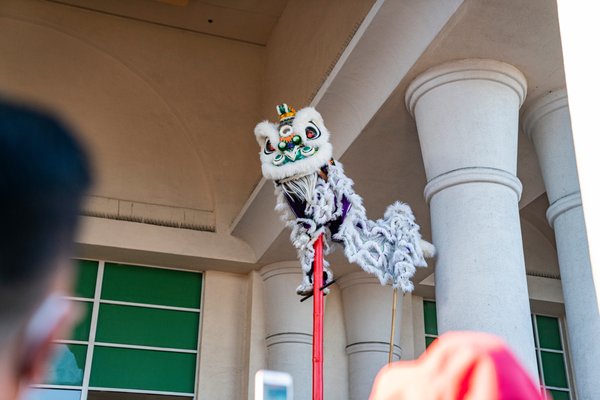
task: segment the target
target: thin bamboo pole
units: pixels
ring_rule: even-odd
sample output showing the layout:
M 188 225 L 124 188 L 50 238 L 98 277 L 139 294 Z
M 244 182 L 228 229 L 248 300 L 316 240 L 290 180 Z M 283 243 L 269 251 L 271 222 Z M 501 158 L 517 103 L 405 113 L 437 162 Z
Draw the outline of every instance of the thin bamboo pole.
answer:
M 390 343 L 388 359 L 388 363 L 391 364 L 393 360 L 394 340 L 395 334 L 395 330 L 396 322 L 395 324 L 396 314 L 396 310 L 398 290 L 399 289 L 395 288 L 393 290 L 393 298 L 392 309 L 391 324 Z

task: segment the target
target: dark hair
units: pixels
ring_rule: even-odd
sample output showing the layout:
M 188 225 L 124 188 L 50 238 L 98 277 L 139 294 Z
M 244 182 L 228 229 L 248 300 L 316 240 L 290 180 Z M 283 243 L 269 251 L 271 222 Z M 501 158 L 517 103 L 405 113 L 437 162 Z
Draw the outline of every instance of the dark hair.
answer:
M 0 101 L 0 320 L 5 318 L 10 307 L 11 314 L 27 312 L 36 298 L 44 295 L 43 285 L 52 274 L 59 258 L 69 251 L 73 240 L 82 198 L 91 183 L 91 174 L 86 155 L 82 147 L 66 127 L 59 120 L 47 113 L 23 106 Z

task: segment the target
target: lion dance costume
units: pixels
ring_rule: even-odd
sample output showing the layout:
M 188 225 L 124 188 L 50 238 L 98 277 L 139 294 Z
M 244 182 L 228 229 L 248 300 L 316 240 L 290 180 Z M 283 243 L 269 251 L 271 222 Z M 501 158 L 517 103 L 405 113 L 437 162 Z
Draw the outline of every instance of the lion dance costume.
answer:
M 277 200 L 277 209 L 291 231 L 291 240 L 298 253 L 304 277 L 297 289 L 299 295 L 310 295 L 313 290 L 312 268 L 314 257 L 313 243 L 320 235 L 324 234 L 325 254 L 330 254 L 332 242 L 341 244 L 349 261 L 357 264 L 365 271 L 378 277 L 382 285 L 390 283 L 395 288 L 410 293 L 414 287 L 411 281 L 417 267 L 426 267 L 425 257 L 431 257 L 435 254 L 433 245 L 421 239 L 420 229 L 409 206 L 398 201 L 388 207 L 383 218 L 373 221 L 368 219 L 360 196 L 354 192 L 352 180 L 345 175 L 341 163 L 333 160 L 329 133 L 320 114 L 312 106 L 297 111 L 285 104 L 277 106 L 279 123 L 264 121 L 255 127 L 256 138 L 261 148 L 260 154 L 263 176 L 274 181 Z M 324 266 L 324 277 L 325 287 L 334 278 L 326 260 Z

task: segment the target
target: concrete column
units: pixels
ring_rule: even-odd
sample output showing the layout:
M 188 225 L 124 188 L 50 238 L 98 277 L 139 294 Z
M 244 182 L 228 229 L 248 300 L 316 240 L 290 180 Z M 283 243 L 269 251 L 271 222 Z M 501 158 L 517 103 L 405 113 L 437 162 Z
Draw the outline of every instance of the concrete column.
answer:
M 492 60 L 470 59 L 442 64 L 423 73 L 408 86 L 405 101 L 410 112 L 415 117 L 428 182 L 425 189 L 425 197 L 430 206 L 433 240 L 438 252 L 435 274 L 438 326 L 440 333 L 452 330 L 475 330 L 493 333 L 503 338 L 535 378 L 537 373 L 518 207 L 522 186 L 516 175 L 519 109 L 526 94 L 526 79 L 514 66 Z
M 376 278 L 361 271 L 352 273 L 344 276 L 338 280 L 338 284 L 341 289 L 347 340 L 346 352 L 348 356 L 349 384 L 349 399 L 354 400 L 364 400 L 368 399 L 376 374 L 388 361 L 389 343 L 391 328 L 391 315 L 393 292 L 390 286 L 381 286 Z M 400 325 L 402 309 L 402 295 L 399 293 L 397 306 L 394 354 L 395 361 L 400 359 L 401 352 L 400 345 Z
M 600 368 L 600 342 L 597 338 L 600 328 L 600 317 L 596 299 L 598 295 L 594 287 L 579 186 L 568 104 L 567 94 L 565 90 L 559 90 L 543 97 L 533 104 L 524 114 L 524 130 L 532 141 L 537 153 L 550 204 L 547 214 L 547 219 L 555 232 L 565 307 L 571 355 L 576 384 L 575 388 L 579 399 L 600 398 L 600 387 L 597 379 Z
M 312 300 L 301 302 L 295 290 L 302 278 L 301 269 L 297 261 L 288 261 L 269 265 L 262 268 L 260 272 L 265 284 L 265 314 L 267 357 L 267 363 L 268 369 L 287 372 L 292 375 L 294 383 L 294 399 L 301 400 L 309 400 L 312 395 Z

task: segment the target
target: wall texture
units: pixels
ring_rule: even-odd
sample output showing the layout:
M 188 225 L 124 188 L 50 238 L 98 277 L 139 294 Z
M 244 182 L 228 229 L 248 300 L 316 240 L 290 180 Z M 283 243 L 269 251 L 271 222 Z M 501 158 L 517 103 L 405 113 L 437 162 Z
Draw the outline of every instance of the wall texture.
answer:
M 100 197 L 209 212 L 217 227 L 228 226 L 235 213 L 240 209 L 260 174 L 251 128 L 258 119 L 262 65 L 264 47 L 205 35 L 188 33 L 178 30 L 87 11 L 44 1 L 2 1 L 0 8 L 0 85 L 5 96 L 14 96 L 46 105 L 66 115 L 80 130 L 95 156 L 98 178 L 94 194 Z

